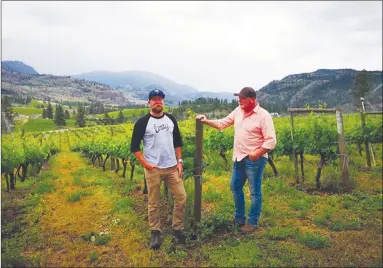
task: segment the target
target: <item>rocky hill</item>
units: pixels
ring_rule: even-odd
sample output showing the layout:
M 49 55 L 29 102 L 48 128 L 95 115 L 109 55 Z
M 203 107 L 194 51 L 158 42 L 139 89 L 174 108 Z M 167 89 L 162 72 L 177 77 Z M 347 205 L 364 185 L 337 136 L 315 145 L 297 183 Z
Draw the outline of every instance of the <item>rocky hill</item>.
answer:
M 281 80 L 276 80 L 271 82 L 259 90 L 257 97 L 260 102 L 287 107 L 304 107 L 307 103 L 311 106 L 317 106 L 319 102 L 323 102 L 327 103 L 328 107 L 334 107 L 338 104 L 344 106 L 349 110 L 352 109 L 352 100 L 351 89 L 355 81 L 357 71 L 352 69 L 338 69 L 334 70 L 328 69 L 320 69 L 314 72 L 289 75 Z M 370 103 L 378 108 L 382 106 L 382 71 L 368 71 L 371 87 L 371 92 L 367 98 Z
M 113 89 L 111 87 L 101 83 L 72 78 L 69 76 L 58 76 L 43 74 L 35 74 L 12 72 L 2 69 L 2 76 L 1 93 L 4 94 L 31 96 L 38 99 L 56 101 L 54 100 L 85 101 L 94 101 L 106 104 L 113 104 L 124 105 L 128 103 L 128 101 L 121 92 Z

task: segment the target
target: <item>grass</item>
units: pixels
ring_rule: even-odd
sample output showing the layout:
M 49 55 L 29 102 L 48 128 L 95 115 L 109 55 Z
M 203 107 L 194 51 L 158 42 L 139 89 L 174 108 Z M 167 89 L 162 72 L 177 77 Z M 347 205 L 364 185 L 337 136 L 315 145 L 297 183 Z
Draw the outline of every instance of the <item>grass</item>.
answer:
M 42 194 L 52 192 L 54 189 L 54 185 L 50 183 L 41 182 L 43 183 L 39 183 L 35 191 L 34 192 L 38 194 Z
M 88 186 L 88 183 L 85 181 L 84 181 L 82 177 L 78 176 L 74 176 L 73 185 L 77 186 L 86 187 Z
M 126 197 L 118 200 L 115 204 L 114 209 L 113 207 L 112 212 L 124 212 L 128 210 L 129 211 L 131 210 L 134 202 L 132 198 L 130 197 Z
M 256 243 L 250 242 L 243 242 L 235 245 L 230 245 L 224 244 L 211 247 L 205 249 L 204 254 L 204 258 L 209 260 L 209 264 L 213 266 L 222 267 L 248 267 L 252 266 L 257 265 L 261 256 L 261 252 L 259 248 Z
M 42 115 L 43 110 L 41 108 L 27 107 L 12 107 L 13 111 L 23 115 L 29 116 L 32 115 Z
M 219 202 L 221 194 L 219 193 L 214 185 L 209 185 L 207 189 L 203 193 L 203 197 L 204 201 L 209 202 L 214 202 L 212 201 Z
M 122 197 L 123 196 L 127 196 L 133 191 L 136 189 L 136 184 L 133 182 L 129 181 L 123 188 L 121 192 Z
M 83 196 L 88 196 L 91 194 L 87 191 L 81 190 L 82 191 L 77 191 L 73 193 L 69 194 L 68 198 L 67 199 L 68 202 L 77 202 L 81 200 L 79 199 Z
M 17 131 L 23 129 L 27 132 L 41 132 L 57 130 L 59 129 L 59 127 L 55 125 L 53 120 L 51 119 L 44 119 L 41 118 L 37 119 L 28 119 L 26 123 L 24 123 L 17 121 L 15 123 L 15 130 Z M 61 128 L 79 128 L 76 124 L 76 120 L 73 118 L 69 119 L 66 119 L 66 126 L 62 126 Z M 86 120 L 86 125 L 89 126 L 93 126 L 97 125 L 96 123 L 88 120 Z
M 90 257 L 90 261 L 93 262 L 97 260 L 98 259 L 98 255 L 97 251 L 93 250 L 92 252 L 91 250 Z
M 39 118 L 41 119 L 29 119 L 27 123 L 20 125 L 21 124 L 16 125 L 16 129 L 20 130 L 23 129 L 27 132 L 38 132 L 55 130 L 59 129 L 54 123 L 54 121 L 50 119 L 43 119 Z M 67 125 L 63 128 L 71 128 L 75 127 L 75 120 L 73 119 L 67 119 L 66 122 Z
M 40 228 L 39 222 L 44 212 L 42 201 L 43 196 L 48 194 L 55 190 L 52 181 L 53 177 L 51 172 L 42 171 L 37 177 L 28 177 L 24 183 L 18 182 L 15 191 L 9 193 L 4 191 L 4 187 L 2 187 L 2 200 L 1 204 L 2 216 L 2 226 L 1 230 L 2 238 L 2 252 L 1 257 L 2 267 L 13 267 L 36 266 L 40 266 L 40 262 L 39 253 L 36 253 L 29 257 L 24 256 L 23 252 L 25 248 L 38 250 L 43 248 L 43 243 L 42 232 Z
M 40 101 L 34 100 L 30 100 L 32 101 L 28 103 L 28 107 L 32 107 L 39 108 L 42 106 L 40 105 L 44 105 L 44 107 L 47 107 L 48 105 L 48 103 L 38 102 Z
M 89 232 L 82 235 L 81 236 L 82 239 L 87 242 L 92 242 L 96 245 L 105 245 L 109 243 L 111 241 L 112 237 L 109 235 L 101 235 L 97 233 L 93 232 Z
M 331 193 L 318 191 L 306 192 L 304 187 L 298 188 L 292 185 L 294 178 L 266 176 L 263 181 L 263 206 L 258 230 L 252 235 L 241 235 L 231 223 L 233 215 L 233 199 L 229 188 L 230 172 L 217 172 L 213 170 L 204 173 L 203 181 L 202 216 L 200 223 L 195 223 L 193 218 L 194 182 L 192 178 L 184 181 L 188 197 L 185 218 L 185 232 L 187 236 L 186 247 L 173 247 L 171 231 L 172 197 L 167 202 L 162 195 L 161 210 L 164 244 L 158 252 L 149 251 L 150 232 L 147 221 L 147 205 L 137 185 L 143 186 L 142 168 L 138 166 L 133 181 L 121 177 L 121 171 L 117 174 L 87 165 L 85 160 L 80 158 L 78 153 L 60 153 L 52 164 L 52 171 L 33 179 L 34 183 L 27 181 L 32 189 L 37 189 L 44 184 L 56 186 L 51 191 L 38 193 L 18 202 L 20 207 L 27 206 L 20 216 L 23 220 L 2 222 L 4 252 L 1 257 L 9 264 L 13 262 L 20 267 L 19 259 L 31 266 L 92 266 L 225 266 L 233 267 L 266 266 L 379 266 L 381 262 L 381 223 L 382 199 L 380 178 L 373 177 L 381 175 L 380 171 L 362 172 L 356 170 L 356 189 L 348 194 Z M 5 212 L 5 218 L 14 213 L 14 198 L 4 198 L 1 207 L 10 207 Z M 247 213 L 249 209 L 249 190 L 247 183 L 244 188 Z M 307 184 L 311 185 L 312 167 L 307 164 Z M 276 161 L 277 168 L 284 166 L 287 170 L 289 162 Z M 24 243 L 31 245 L 29 253 L 24 252 Z M 28 233 L 26 242 L 21 241 L 25 235 L 24 230 Z M 45 241 L 44 250 L 38 248 L 42 245 L 41 238 Z M 72 193 L 73 202 L 65 202 Z M 334 171 L 334 167 L 329 166 L 327 172 Z M 92 198 L 80 198 L 91 193 Z M 50 233 L 57 234 L 50 239 Z M 61 250 L 49 251 L 56 248 Z
M 290 227 L 277 227 L 269 229 L 268 236 L 270 239 L 275 240 L 285 240 L 290 238 L 294 238 L 298 233 L 297 229 Z
M 309 247 L 313 249 L 318 249 L 330 247 L 331 244 L 329 238 L 320 234 L 316 233 L 312 233 L 308 232 L 308 233 L 298 235 L 297 238 L 297 242 Z

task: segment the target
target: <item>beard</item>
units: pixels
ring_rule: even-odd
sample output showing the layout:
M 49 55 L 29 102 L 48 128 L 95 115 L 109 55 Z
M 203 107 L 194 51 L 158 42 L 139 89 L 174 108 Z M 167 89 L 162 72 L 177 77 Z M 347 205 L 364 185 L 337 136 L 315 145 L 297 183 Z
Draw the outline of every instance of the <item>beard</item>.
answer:
M 163 111 L 163 107 L 160 105 L 156 105 L 152 107 L 151 110 L 153 113 L 161 113 Z

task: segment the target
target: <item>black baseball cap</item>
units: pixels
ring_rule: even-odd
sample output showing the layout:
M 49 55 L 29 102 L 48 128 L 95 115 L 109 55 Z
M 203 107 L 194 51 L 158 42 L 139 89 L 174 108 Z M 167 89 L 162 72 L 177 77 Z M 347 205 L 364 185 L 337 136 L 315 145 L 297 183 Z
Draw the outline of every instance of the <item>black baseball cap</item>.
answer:
M 256 98 L 256 91 L 251 87 L 245 87 L 238 93 L 233 94 L 236 96 L 240 96 L 245 98 L 249 97 L 252 98 Z
M 165 94 L 160 90 L 159 89 L 155 89 L 149 92 L 149 96 L 148 97 L 150 101 L 153 97 L 158 96 L 162 97 L 163 99 L 165 98 Z

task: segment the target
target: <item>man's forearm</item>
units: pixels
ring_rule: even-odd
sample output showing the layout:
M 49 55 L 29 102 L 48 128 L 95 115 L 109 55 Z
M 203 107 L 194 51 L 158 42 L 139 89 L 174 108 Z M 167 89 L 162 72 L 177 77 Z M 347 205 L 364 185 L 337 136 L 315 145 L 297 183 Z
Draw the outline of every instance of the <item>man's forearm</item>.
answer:
M 213 120 L 206 120 L 204 121 L 203 122 L 203 123 L 209 126 L 214 128 L 219 129 L 219 123 L 217 121 Z
M 261 147 L 257 149 L 253 152 L 254 157 L 257 159 L 258 159 L 270 151 L 270 149 L 266 149 L 262 147 Z
M 176 156 L 177 160 L 182 159 L 182 151 L 181 147 L 177 147 L 176 149 L 175 147 Z
M 146 163 L 146 161 L 141 151 L 138 151 L 134 153 L 139 162 L 145 167 Z

